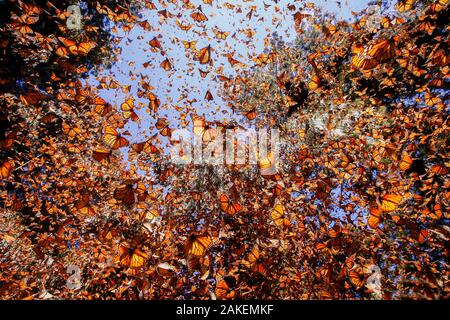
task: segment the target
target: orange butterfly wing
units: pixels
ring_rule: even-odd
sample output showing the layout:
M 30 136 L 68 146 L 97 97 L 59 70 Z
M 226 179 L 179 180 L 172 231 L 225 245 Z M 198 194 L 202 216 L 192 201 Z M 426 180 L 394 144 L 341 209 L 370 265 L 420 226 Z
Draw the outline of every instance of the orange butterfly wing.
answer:
M 209 44 L 208 46 L 200 50 L 199 54 L 198 55 L 198 59 L 201 64 L 207 64 L 210 62 L 211 58 L 211 48 Z
M 127 205 L 131 205 L 134 204 L 135 200 L 133 185 L 131 184 L 124 184 L 115 189 L 114 193 L 113 195 L 115 199 L 120 200 Z
M 4 179 L 8 178 L 12 170 L 12 166 L 8 161 L 4 161 L 0 168 L 0 170 L 2 179 Z
M 382 196 L 382 210 L 385 212 L 390 212 L 395 211 L 400 203 L 402 202 L 403 198 L 401 195 L 389 194 Z

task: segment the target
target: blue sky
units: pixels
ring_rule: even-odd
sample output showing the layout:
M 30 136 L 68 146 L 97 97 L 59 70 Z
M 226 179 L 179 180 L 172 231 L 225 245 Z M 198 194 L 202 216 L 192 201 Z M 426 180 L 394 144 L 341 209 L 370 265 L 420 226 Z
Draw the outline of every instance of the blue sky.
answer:
M 134 142 L 145 140 L 149 133 L 156 132 L 152 127 L 158 117 L 166 117 L 170 122 L 170 127 L 177 128 L 182 121 L 177 110 L 183 110 L 188 106 L 194 109 L 198 115 L 203 115 L 209 120 L 220 120 L 232 117 L 215 90 L 221 82 L 214 79 L 219 72 L 226 76 L 232 76 L 244 68 L 232 68 L 227 60 L 226 53 L 233 53 L 233 57 L 249 66 L 253 64 L 251 58 L 263 52 L 265 38 L 275 31 L 287 41 L 295 40 L 296 33 L 294 28 L 293 11 L 288 10 L 287 6 L 295 2 L 300 9 L 300 1 L 282 0 L 277 2 L 270 0 L 243 0 L 213 1 L 212 5 L 204 4 L 202 0 L 191 0 L 194 6 L 202 5 L 203 12 L 209 19 L 205 22 L 194 22 L 190 15 L 193 11 L 181 7 L 179 0 L 175 4 L 166 2 L 166 10 L 179 16 L 162 21 L 156 11 L 164 9 L 160 2 L 154 2 L 158 10 L 143 10 L 141 20 L 147 20 L 152 28 L 150 32 L 137 25 L 130 32 L 124 32 L 118 28 L 119 34 L 123 38 L 120 44 L 121 52 L 119 60 L 110 70 L 104 71 L 101 75 L 112 75 L 121 85 L 130 85 L 130 93 L 126 94 L 118 89 L 101 90 L 100 95 L 118 107 L 128 96 L 134 96 L 137 108 L 140 103 L 142 107 L 136 111 L 141 119 L 140 124 L 129 121 L 126 127 L 132 135 L 130 140 Z M 360 11 L 366 7 L 368 1 L 342 1 L 339 8 L 337 1 L 325 0 L 312 1 L 326 11 L 335 13 L 338 18 L 351 19 L 351 11 Z M 150 85 L 154 87 L 152 91 L 162 102 L 157 114 L 149 113 L 147 108 L 148 100 L 137 98 L 137 90 L 142 76 L 148 77 Z M 197 41 L 196 47 L 198 50 L 211 44 L 213 65 L 200 65 L 197 61 L 193 61 L 194 53 L 186 50 L 182 41 Z M 148 42 L 155 37 L 158 38 L 165 53 L 151 51 Z M 172 71 L 164 71 L 159 64 L 168 57 L 174 66 Z M 220 40 L 215 37 L 214 30 L 225 31 L 230 33 L 226 40 Z M 176 23 L 177 19 L 183 24 L 192 24 L 192 28 L 188 31 L 181 30 Z M 214 95 L 214 101 L 208 102 L 203 99 L 208 89 Z M 203 79 L 199 75 L 199 68 L 210 73 Z M 198 102 L 189 105 L 186 100 L 197 99 Z M 253 7 L 251 20 L 246 17 Z M 96 84 L 96 79 L 89 79 L 90 84 Z M 142 67 L 145 62 L 150 63 L 147 68 Z M 252 37 L 248 37 L 248 32 L 255 33 Z M 228 9 L 224 3 L 229 3 Z

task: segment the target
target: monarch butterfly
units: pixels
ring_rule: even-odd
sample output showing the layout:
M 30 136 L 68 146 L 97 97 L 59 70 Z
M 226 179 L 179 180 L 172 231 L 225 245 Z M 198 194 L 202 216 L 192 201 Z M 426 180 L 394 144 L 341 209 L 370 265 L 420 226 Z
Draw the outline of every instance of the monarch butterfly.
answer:
M 23 208 L 23 204 L 21 200 L 14 194 L 9 197 L 5 203 L 6 207 L 8 207 L 15 211 L 17 211 Z
M 254 120 L 256 117 L 257 116 L 256 109 L 253 109 L 245 113 L 245 117 L 246 116 L 248 120 Z
M 329 250 L 328 246 L 324 243 L 317 243 L 315 247 L 316 247 L 316 250 L 321 251 L 327 251 Z
M 61 79 L 61 78 L 57 76 L 54 72 L 52 72 L 50 78 L 52 81 L 60 81 Z
M 196 21 L 198 22 L 207 21 L 208 19 L 204 13 L 203 14 L 202 9 L 200 5 L 197 9 L 197 11 L 192 13 L 190 16 Z
M 134 111 L 134 102 L 132 98 L 130 96 L 125 102 L 121 104 L 121 110 L 124 111 L 123 115 L 125 119 L 129 119 L 130 118 L 134 121 L 139 121 L 139 117 Z
M 303 19 L 308 17 L 311 15 L 303 13 L 299 11 L 293 15 L 295 23 L 295 26 L 297 30 L 300 26 Z
M 199 256 L 201 257 L 195 256 L 188 256 L 186 260 L 186 263 L 189 271 L 193 271 L 196 270 L 200 272 L 201 274 L 208 275 L 208 270 L 211 262 L 208 255 L 204 255 L 206 256 Z
M 206 252 L 214 243 L 214 240 L 208 233 L 201 235 L 196 235 L 194 234 L 190 235 L 186 241 L 185 245 L 185 249 L 184 249 L 186 258 L 187 257 L 192 256 L 199 257 L 203 256 Z
M 105 143 L 113 149 L 116 150 L 122 147 L 128 146 L 129 145 L 129 141 L 125 138 L 120 135 L 115 128 L 109 125 L 106 125 L 104 134 L 103 139 Z
M 381 204 L 383 212 L 390 212 L 395 211 L 400 203 L 402 202 L 403 198 L 401 195 L 389 194 L 382 196 L 382 204 Z
M 137 248 L 132 248 L 129 244 L 123 243 L 119 245 L 119 250 L 120 254 L 119 261 L 122 266 L 132 268 L 138 268 L 143 266 L 145 262 L 148 258 L 148 255 L 144 252 Z
M 332 300 L 333 298 L 332 294 L 327 291 L 323 290 L 321 290 L 319 294 L 320 299 L 325 300 Z
M 417 66 L 414 66 L 412 71 L 413 75 L 417 77 L 421 77 L 422 75 L 427 73 L 427 71 L 416 67 Z
M 320 77 L 315 74 L 314 74 L 311 79 L 309 83 L 308 84 L 308 89 L 312 91 L 315 91 L 320 87 L 321 81 Z
M 148 21 L 144 20 L 145 21 L 139 21 L 138 24 L 140 26 L 145 30 L 147 31 L 151 31 L 152 29 Z
M 140 153 L 143 151 L 148 154 L 154 154 L 159 153 L 159 152 L 158 148 L 151 143 L 151 139 L 148 140 L 143 142 L 137 143 L 133 143 L 131 146 L 131 147 L 135 152 Z
M 199 70 L 198 68 L 201 77 L 204 78 L 209 74 L 209 71 L 204 71 L 199 68 Z
M 118 223 L 110 222 L 111 223 L 107 223 L 103 229 L 99 231 L 99 240 L 102 242 L 106 242 L 111 240 L 116 236 L 118 232 L 117 233 L 116 224 Z
M 193 115 L 193 128 L 194 134 L 201 137 L 205 131 L 205 121 L 203 118 L 196 115 Z
M 384 40 L 377 43 L 369 47 L 367 54 L 375 59 L 380 62 L 387 60 L 395 56 L 395 42 L 399 39 L 397 38 L 399 37 L 395 36 L 390 39 Z
M 57 94 L 57 100 L 62 101 L 66 100 L 67 101 L 73 101 L 73 90 L 69 89 L 65 90 L 59 90 Z M 34 104 L 38 101 L 41 100 L 33 93 L 27 93 L 27 95 L 23 97 L 21 95 L 21 99 L 27 106 L 27 102 L 29 104 Z M 31 94 L 31 96 L 28 95 Z
M 341 236 L 342 231 L 341 227 L 337 225 L 334 225 L 334 227 L 330 229 L 328 233 L 331 238 L 337 238 L 340 234 Z
M 109 88 L 112 89 L 116 89 L 120 87 L 120 85 L 116 80 L 112 79 L 110 79 L 109 84 Z
M 437 96 L 435 96 L 433 95 L 428 92 L 426 92 L 424 98 L 425 104 L 428 106 L 433 106 L 441 102 L 441 99 Z
M 171 265 L 166 262 L 157 264 L 156 271 L 158 274 L 159 275 L 165 277 L 173 276 L 177 270 L 174 266 Z
M 237 203 L 232 203 L 228 197 L 227 195 L 223 194 L 221 195 L 220 196 L 220 206 L 221 210 L 225 212 L 230 215 L 234 215 L 240 211 L 241 210 L 241 206 Z
M 138 202 L 143 201 L 147 198 L 148 192 L 145 184 L 143 183 L 138 183 L 134 191 L 136 191 L 135 192 L 137 196 L 137 200 Z
M 323 31 L 326 36 L 327 34 L 327 36 L 336 34 L 337 32 L 338 31 L 336 26 L 334 25 L 330 25 L 328 26 L 323 26 Z
M 222 75 L 218 75 L 217 77 L 220 81 L 225 82 L 229 81 L 230 79 L 231 78 Z
M 380 163 L 385 159 L 388 154 L 388 153 L 384 147 L 383 146 L 379 146 L 373 151 L 372 156 L 374 161 L 378 163 Z
M 71 138 L 73 138 L 81 133 L 81 129 L 75 126 L 73 127 L 68 124 L 64 122 L 62 125 L 62 127 L 64 134 L 65 134 Z
M 220 39 L 221 40 L 226 40 L 226 39 L 230 33 L 228 32 L 219 31 L 215 31 L 216 38 Z
M 445 168 L 444 166 L 437 164 L 436 164 L 431 167 L 431 170 L 433 174 L 441 175 L 445 175 L 448 171 L 448 165 L 447 163 Z
M 254 10 L 255 12 L 256 6 L 251 6 L 251 7 L 250 11 L 246 14 L 247 19 L 250 20 L 251 20 L 251 19 L 253 15 Z
M 406 223 L 404 219 L 399 216 L 393 216 L 391 217 L 394 222 L 396 225 L 401 226 L 405 224 Z
M 101 14 L 108 14 L 108 10 L 110 10 L 107 6 L 103 5 L 101 5 L 98 1 L 96 4 L 96 10 Z
M 184 44 L 185 49 L 191 49 L 195 50 L 196 48 L 197 41 L 183 41 L 183 46 Z
M 82 215 L 87 215 L 91 216 L 95 214 L 96 212 L 94 208 L 90 205 L 90 195 L 86 193 L 81 196 L 81 199 L 76 202 L 75 207 L 79 213 L 84 214 Z
M 259 66 L 263 66 L 267 64 L 272 62 L 273 61 L 271 56 L 266 54 L 261 54 L 252 60 Z
M 186 24 L 183 25 L 177 18 L 176 23 L 177 25 L 181 30 L 186 31 L 190 30 L 192 27 L 192 25 Z
M 199 52 L 197 56 L 198 61 L 202 64 L 207 64 L 210 62 L 211 58 L 211 46 L 209 45 L 206 47 L 202 48 Z
M 245 65 L 239 61 L 235 59 L 234 59 L 232 54 L 228 54 L 226 55 L 228 60 L 228 61 L 233 68 L 236 65 Z
M 158 11 L 158 14 L 161 15 L 162 18 L 165 19 L 170 18 L 168 17 L 173 17 L 174 15 L 165 9 L 163 10 Z
M 57 48 L 56 53 L 59 56 L 64 58 L 68 58 L 68 50 L 63 46 L 61 46 Z
M 381 222 L 381 216 L 383 211 L 382 209 L 378 207 L 375 207 L 370 209 L 370 213 L 369 217 L 367 221 L 370 228 L 375 229 L 377 229 L 379 225 Z
M 396 59 L 396 60 L 401 67 L 406 69 L 408 65 L 409 61 L 408 59 L 403 58 L 400 58 Z
M 448 0 L 437 0 L 436 2 L 430 5 L 430 8 L 431 12 L 439 12 L 443 10 L 446 6 L 448 4 Z
M 166 59 L 165 60 L 161 62 L 160 66 L 166 71 L 170 71 L 172 69 L 172 65 L 169 59 L 168 58 Z
M 347 180 L 351 178 L 352 177 L 354 173 L 354 168 L 355 170 L 356 166 L 352 161 L 346 154 L 342 154 L 341 156 L 341 160 L 340 167 L 344 169 L 340 174 L 340 177 Z
M 154 209 L 152 209 L 148 211 L 144 211 L 140 216 L 140 220 L 143 221 L 150 221 L 158 217 L 159 215 L 159 214 L 158 210 Z
M 14 29 L 18 31 L 22 34 L 24 35 L 27 34 L 33 34 L 34 32 L 32 28 L 28 25 L 23 23 L 15 22 L 11 23 L 11 25 Z M 19 20 L 20 22 L 20 19 Z
M 364 70 L 369 70 L 374 68 L 378 65 L 378 61 L 377 60 L 372 58 L 373 57 L 364 56 L 356 55 L 358 56 L 353 56 L 351 61 L 352 63 L 355 67 L 360 68 Z
M 354 55 L 351 61 L 352 65 L 358 68 L 360 68 L 364 70 L 369 70 L 374 68 L 378 65 L 378 61 L 374 58 L 364 53 L 364 48 L 363 46 L 359 44 L 355 44 L 353 47 L 353 51 Z
M 298 105 L 298 104 L 293 98 L 289 96 L 285 96 L 284 103 L 287 108 L 290 108 L 288 109 L 289 111 L 291 107 Z
M 42 92 L 35 90 L 33 90 L 28 92 L 24 95 L 20 95 L 20 100 L 26 105 L 24 106 L 35 105 L 43 99 L 45 98 L 45 96 Z
M 63 185 L 67 187 L 74 187 L 80 184 L 81 183 L 80 181 L 76 179 L 73 179 L 70 177 L 63 179 Z
M 3 162 L 0 169 L 1 175 L 2 178 L 4 179 L 8 178 L 12 170 L 12 166 L 10 162 L 6 161 L 4 162 Z
M 5 138 L 0 140 L 0 148 L 5 149 L 9 149 L 14 143 L 15 139 L 17 135 L 17 132 L 15 131 L 8 133 Z
M 56 50 L 56 54 L 62 57 L 67 57 L 68 52 L 69 52 L 74 55 L 78 55 L 85 56 L 94 48 L 96 47 L 96 43 L 91 41 L 87 42 L 83 42 L 78 44 L 74 41 L 63 37 L 58 37 L 58 38 L 64 45 L 64 47 L 60 47 Z
M 205 98 L 204 99 L 208 101 L 214 100 L 214 98 L 210 91 L 208 90 L 205 95 Z
M 142 64 L 144 68 L 148 68 L 149 66 L 153 66 L 152 61 L 153 60 L 148 60 L 150 61 L 145 62 Z M 142 92 L 141 96 L 139 96 L 139 92 L 138 91 L 138 96 L 141 97 L 142 97 L 143 93 Z
M 355 258 L 351 256 L 352 257 L 348 257 L 345 261 L 345 267 L 349 269 L 352 269 L 354 267 L 355 263 Z
M 149 45 L 151 46 L 153 51 L 156 51 L 156 49 L 162 49 L 161 42 L 160 44 L 159 40 L 155 37 L 149 41 Z
M 420 31 L 424 31 L 428 33 L 427 34 L 431 36 L 434 31 L 436 27 L 435 25 L 432 25 L 430 21 L 427 20 L 423 22 L 418 27 Z M 426 18 L 422 16 L 418 18 L 421 20 Z
M 400 13 L 411 10 L 416 0 L 404 0 L 406 1 L 399 2 L 396 4 L 396 8 Z
M 209 127 L 210 128 L 206 127 L 202 137 L 202 139 L 204 143 L 208 143 L 215 140 L 219 135 L 219 130 Z
M 148 95 L 149 100 L 150 100 L 149 104 L 149 108 L 154 112 L 158 112 L 157 111 L 160 105 L 160 101 L 153 93 L 149 92 Z
M 336 168 L 337 165 L 334 158 L 332 157 L 327 157 L 327 158 L 324 163 L 325 167 L 326 167 L 334 172 L 336 172 L 337 174 L 338 170 Z
M 329 277 L 331 273 L 331 271 L 329 267 L 322 267 L 322 269 L 321 267 L 317 273 L 317 276 L 321 277 L 323 279 L 329 279 Z
M 391 20 L 387 17 L 383 17 L 381 21 L 381 26 L 382 24 L 383 28 L 387 28 L 386 29 L 392 26 Z
M 381 82 L 380 83 L 381 88 L 389 87 L 393 87 L 395 84 L 395 80 L 397 79 L 393 78 L 386 78 Z
M 217 299 L 221 299 L 226 298 L 229 288 L 229 287 L 226 281 L 222 279 L 218 281 L 217 280 L 217 284 L 215 292 Z
M 112 111 L 112 106 L 108 103 L 105 102 L 105 100 L 99 97 L 95 97 L 93 101 L 93 102 L 95 105 L 94 111 L 99 114 L 103 116 L 104 116 L 110 112 Z
M 428 231 L 425 229 L 421 229 L 423 230 L 413 232 L 412 237 L 421 244 L 425 242 L 428 237 Z
M 166 136 L 170 137 L 171 135 L 171 130 L 168 126 L 168 125 L 167 121 L 161 118 L 160 118 L 157 120 L 156 127 L 160 132 L 160 133 L 162 136 Z
M 364 275 L 354 270 L 353 270 L 349 272 L 349 277 L 352 284 L 358 289 L 361 287 L 365 284 Z
M 156 154 L 160 152 L 160 150 L 154 145 L 148 141 L 147 141 L 144 146 L 144 147 L 143 151 L 148 154 L 150 153 L 152 154 Z
M 82 146 L 68 143 L 67 146 L 67 150 L 71 153 L 82 153 L 80 152 L 84 149 L 83 148 Z
M 438 219 L 440 219 L 441 218 L 443 214 L 441 204 L 438 203 L 433 206 L 433 218 Z
M 243 261 L 243 264 L 247 267 L 251 268 L 253 272 L 263 273 L 265 272 L 265 268 L 260 258 L 260 254 L 259 250 L 257 246 L 256 245 L 248 255 L 246 260 Z
M 272 192 L 274 196 L 278 196 L 281 195 L 282 192 L 284 188 L 283 184 L 278 183 L 273 187 Z
M 20 2 L 19 3 L 23 13 L 21 17 L 18 19 L 20 20 L 27 24 L 32 24 L 36 23 L 39 19 L 39 15 L 40 15 L 42 11 L 40 7 L 34 5 L 30 5 Z
M 286 217 L 284 207 L 280 204 L 276 204 L 273 209 L 271 213 L 271 217 L 275 224 L 275 225 L 280 226 L 284 225 L 285 226 L 289 226 L 290 224 L 290 220 Z
M 84 104 L 89 100 L 89 96 L 90 92 L 86 90 L 77 89 L 75 97 L 76 102 L 78 102 L 80 104 Z
M 106 159 L 109 164 L 110 162 L 110 157 L 112 153 L 111 150 L 103 149 L 95 149 L 97 150 L 93 151 L 93 157 L 96 161 L 101 162 Z
M 123 184 L 116 188 L 114 191 L 113 195 L 116 200 L 120 200 L 127 205 L 132 205 L 135 203 L 134 188 L 134 183 L 132 182 L 128 182 L 130 183 Z
M 231 299 L 235 297 L 235 291 L 230 288 L 234 287 L 236 284 L 236 279 L 232 276 L 227 276 L 223 278 L 219 276 L 217 279 L 217 283 L 215 293 L 217 299 Z
M 429 86 L 432 87 L 438 87 L 438 88 L 443 86 L 444 82 L 443 80 L 443 76 L 441 75 L 439 75 L 439 77 L 433 79 L 429 82 Z
M 202 193 L 196 192 L 191 192 L 192 199 L 196 201 L 200 201 L 203 197 L 202 198 Z
M 405 153 L 403 157 L 400 162 L 399 166 L 401 170 L 405 171 L 411 168 L 413 161 L 413 160 L 409 154 Z

